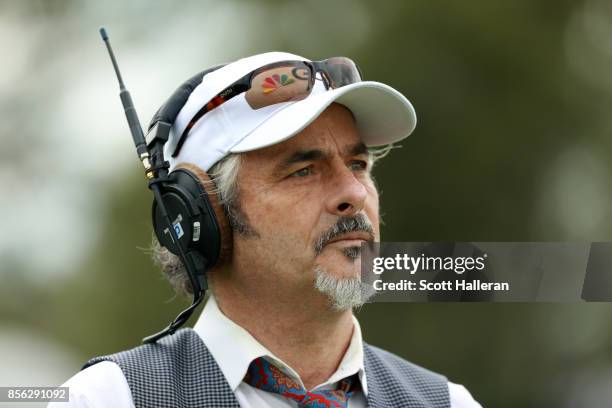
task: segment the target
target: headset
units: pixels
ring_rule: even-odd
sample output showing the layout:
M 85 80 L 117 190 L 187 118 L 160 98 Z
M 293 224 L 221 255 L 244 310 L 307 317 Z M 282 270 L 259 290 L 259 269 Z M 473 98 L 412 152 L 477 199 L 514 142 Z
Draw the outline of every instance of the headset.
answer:
M 164 158 L 163 150 L 169 136 L 170 130 L 178 114 L 195 88 L 202 82 L 204 76 L 224 66 L 218 65 L 198 73 L 179 86 L 166 102 L 158 109 L 151 121 L 145 138 L 129 92 L 124 84 L 105 28 L 100 28 L 100 34 L 107 47 L 120 87 L 120 96 L 139 158 L 144 166 L 149 188 L 153 191 L 152 218 L 154 232 L 161 245 L 180 258 L 187 272 L 193 292 L 193 300 L 191 305 L 180 313 L 164 330 L 143 339 L 143 343 L 155 343 L 158 339 L 173 333 L 189 319 L 195 309 L 202 301 L 208 287 L 206 273 L 214 267 L 223 263 L 230 258 L 232 245 L 232 232 L 227 216 L 214 191 L 214 185 L 209 176 L 204 170 L 191 163 L 180 163 L 169 173 L 169 164 Z

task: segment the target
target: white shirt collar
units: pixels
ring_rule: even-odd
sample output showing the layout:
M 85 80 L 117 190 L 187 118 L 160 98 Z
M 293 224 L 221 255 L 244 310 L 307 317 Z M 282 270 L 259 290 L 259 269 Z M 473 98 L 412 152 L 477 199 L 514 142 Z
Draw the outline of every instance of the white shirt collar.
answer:
M 290 367 L 255 339 L 251 334 L 231 320 L 221 312 L 214 297 L 210 296 L 199 318 L 194 327 L 194 331 L 200 336 L 216 361 L 234 393 L 242 381 L 251 362 L 256 358 L 265 356 L 282 370 L 303 384 L 298 374 Z M 358 373 L 364 395 L 367 395 L 367 387 L 364 366 L 362 333 L 357 319 L 353 315 L 354 328 L 349 346 L 337 369 L 327 381 L 314 388 L 328 386 L 348 376 Z

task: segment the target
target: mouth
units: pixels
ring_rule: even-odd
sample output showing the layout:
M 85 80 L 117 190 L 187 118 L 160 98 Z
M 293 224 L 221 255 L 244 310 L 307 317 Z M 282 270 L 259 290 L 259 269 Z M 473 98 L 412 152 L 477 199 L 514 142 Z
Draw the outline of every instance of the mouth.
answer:
M 356 231 L 349 233 L 339 235 L 329 241 L 328 241 L 327 245 L 334 244 L 340 244 L 344 246 L 361 246 L 362 243 L 372 241 L 371 235 L 366 232 Z

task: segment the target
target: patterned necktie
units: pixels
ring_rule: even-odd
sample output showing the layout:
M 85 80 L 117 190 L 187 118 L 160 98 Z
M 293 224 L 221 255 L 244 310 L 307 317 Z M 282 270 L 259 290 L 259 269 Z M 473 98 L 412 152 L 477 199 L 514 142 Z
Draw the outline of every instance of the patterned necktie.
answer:
M 263 358 L 259 357 L 251 362 L 244 380 L 247 384 L 265 391 L 277 393 L 298 402 L 298 408 L 318 408 L 322 407 L 329 408 L 346 408 L 350 397 L 355 391 L 359 389 L 359 381 L 356 375 L 344 379 L 340 381 L 338 389 L 334 390 L 307 391 L 296 381 L 282 372 L 282 371 Z

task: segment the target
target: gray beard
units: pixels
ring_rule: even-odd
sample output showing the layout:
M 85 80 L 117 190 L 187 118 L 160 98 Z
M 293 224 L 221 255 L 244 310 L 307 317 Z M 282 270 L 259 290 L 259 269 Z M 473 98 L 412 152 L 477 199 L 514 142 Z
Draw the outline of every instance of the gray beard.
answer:
M 327 296 L 332 309 L 338 311 L 342 311 L 360 307 L 368 301 L 375 293 L 374 288 L 370 285 L 361 282 L 361 277 L 349 278 L 338 278 L 330 274 L 318 266 L 315 269 L 315 280 L 314 287 L 321 293 Z

